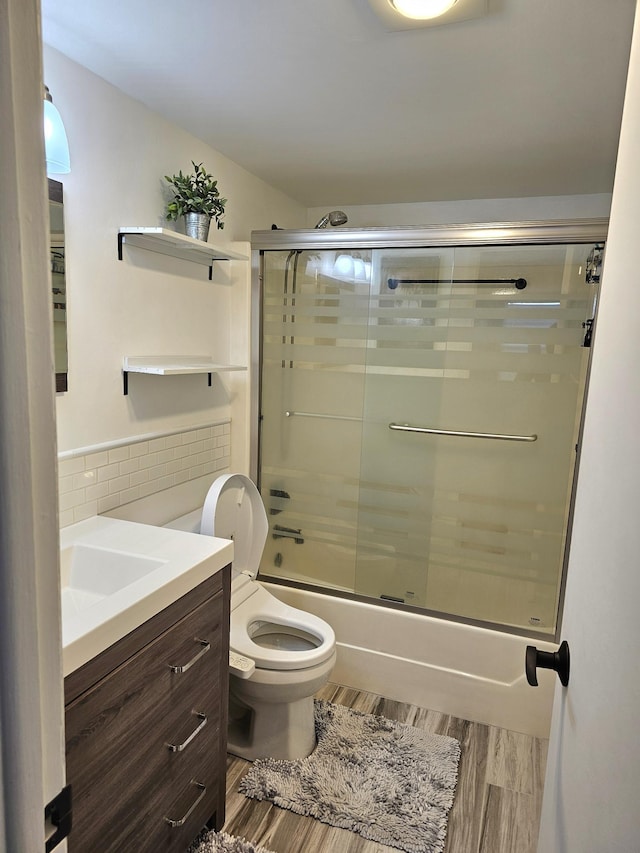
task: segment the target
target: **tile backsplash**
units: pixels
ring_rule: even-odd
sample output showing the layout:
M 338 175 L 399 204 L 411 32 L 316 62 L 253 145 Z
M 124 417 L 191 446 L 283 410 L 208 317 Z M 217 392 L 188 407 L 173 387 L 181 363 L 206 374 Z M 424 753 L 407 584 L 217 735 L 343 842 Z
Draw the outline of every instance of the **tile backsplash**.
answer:
M 230 421 L 226 420 L 195 428 L 156 434 L 135 439 L 59 454 L 58 465 L 60 527 L 64 527 L 180 484 L 228 468 L 230 463 L 231 444 Z

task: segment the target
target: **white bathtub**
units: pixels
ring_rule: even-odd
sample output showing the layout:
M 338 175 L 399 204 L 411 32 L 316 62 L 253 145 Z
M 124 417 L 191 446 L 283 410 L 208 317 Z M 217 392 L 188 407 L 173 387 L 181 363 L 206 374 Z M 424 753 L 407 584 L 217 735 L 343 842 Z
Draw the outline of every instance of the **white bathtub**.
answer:
M 548 737 L 556 673 L 538 670 L 539 687 L 533 688 L 527 683 L 524 671 L 525 649 L 530 644 L 544 651 L 555 651 L 557 646 L 544 642 L 370 604 L 275 584 L 264 584 L 271 593 L 288 604 L 315 614 L 331 624 L 336 634 L 338 651 L 336 666 L 331 681 L 465 719 L 497 726 L 543 738 Z

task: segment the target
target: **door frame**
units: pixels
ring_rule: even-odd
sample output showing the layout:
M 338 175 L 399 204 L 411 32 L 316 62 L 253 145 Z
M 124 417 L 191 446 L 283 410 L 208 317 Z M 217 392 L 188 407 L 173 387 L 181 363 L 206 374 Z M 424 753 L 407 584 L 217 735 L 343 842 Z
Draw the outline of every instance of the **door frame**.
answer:
M 0 178 L 3 194 L 0 216 L 0 469 L 0 644 L 3 650 L 0 671 L 0 849 L 34 851 L 45 849 L 44 807 L 64 786 L 64 721 L 60 601 L 56 434 L 51 302 L 49 272 L 47 195 L 42 118 L 43 90 L 39 0 L 0 0 L 0 109 L 3 139 L 0 151 Z

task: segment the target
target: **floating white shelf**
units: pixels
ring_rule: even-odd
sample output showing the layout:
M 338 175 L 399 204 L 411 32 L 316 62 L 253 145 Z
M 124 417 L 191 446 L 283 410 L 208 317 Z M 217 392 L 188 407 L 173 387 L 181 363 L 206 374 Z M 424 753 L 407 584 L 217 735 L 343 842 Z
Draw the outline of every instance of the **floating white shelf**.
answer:
M 122 248 L 124 243 L 148 250 L 185 260 L 209 267 L 209 278 L 212 279 L 212 269 L 214 261 L 230 260 L 248 260 L 248 256 L 226 249 L 219 248 L 207 242 L 195 239 L 171 230 L 160 227 L 147 227 L 129 226 L 120 228 L 118 234 L 118 257 L 121 261 L 123 257 Z
M 232 371 L 245 371 L 247 367 L 239 365 L 222 364 L 215 362 L 208 356 L 170 356 L 139 356 L 133 357 L 125 356 L 123 360 L 123 383 L 124 395 L 128 394 L 128 374 L 132 372 L 165 376 L 166 375 L 208 374 L 210 386 L 212 373 L 216 373 Z

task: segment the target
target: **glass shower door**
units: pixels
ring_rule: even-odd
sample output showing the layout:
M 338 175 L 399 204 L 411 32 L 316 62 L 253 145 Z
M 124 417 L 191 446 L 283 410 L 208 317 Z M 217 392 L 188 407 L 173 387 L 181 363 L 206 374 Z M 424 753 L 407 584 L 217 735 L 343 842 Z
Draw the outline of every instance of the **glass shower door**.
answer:
M 591 246 L 476 247 L 441 250 L 381 250 L 374 252 L 363 415 L 355 591 L 367 596 L 401 602 L 448 615 L 511 626 L 554 632 L 577 434 L 587 366 L 584 323 L 594 315 L 596 289 L 584 279 Z
M 349 592 L 354 591 L 360 472 L 361 433 L 368 326 L 370 265 L 369 253 L 354 255 L 338 252 L 281 251 L 265 253 L 263 264 L 263 303 L 260 490 L 270 519 L 270 531 L 261 566 L 262 574 Z

